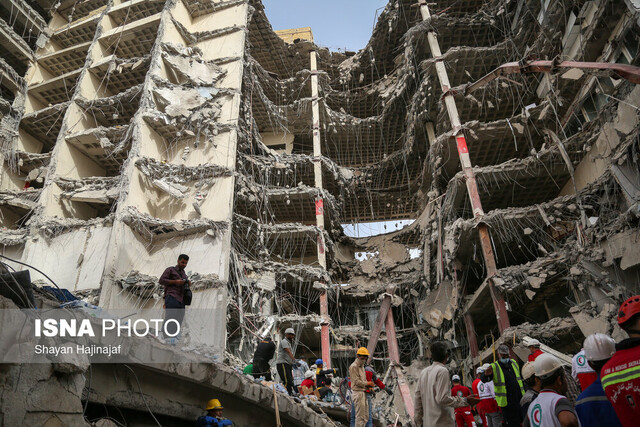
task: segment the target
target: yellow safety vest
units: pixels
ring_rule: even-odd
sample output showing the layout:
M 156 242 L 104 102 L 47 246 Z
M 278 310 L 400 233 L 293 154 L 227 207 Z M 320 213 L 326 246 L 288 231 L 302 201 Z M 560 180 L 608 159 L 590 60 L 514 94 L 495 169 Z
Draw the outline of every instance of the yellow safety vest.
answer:
M 508 403 L 507 400 L 507 392 L 504 374 L 499 363 L 497 362 L 492 363 L 495 398 L 499 407 L 506 407 Z M 523 396 L 525 392 L 522 379 L 518 365 L 514 360 L 510 359 L 515 375 L 521 391 Z

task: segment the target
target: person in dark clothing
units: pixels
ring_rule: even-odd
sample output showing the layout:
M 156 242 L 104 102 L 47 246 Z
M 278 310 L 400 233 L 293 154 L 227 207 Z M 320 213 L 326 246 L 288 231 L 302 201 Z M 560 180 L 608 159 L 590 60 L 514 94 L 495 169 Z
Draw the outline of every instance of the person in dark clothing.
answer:
M 329 384 L 331 383 L 329 378 L 326 376 L 331 375 L 337 375 L 336 369 L 323 369 L 324 364 L 322 359 L 317 359 L 316 362 L 317 369 L 316 372 L 316 384 L 318 388 L 323 387 L 327 385 L 327 380 L 329 380 Z
M 266 381 L 271 381 L 272 377 L 270 369 L 269 362 L 273 357 L 275 353 L 276 347 L 271 338 L 272 337 L 267 337 L 259 341 L 253 357 L 253 373 L 254 378 L 264 377 Z
M 185 305 L 183 301 L 183 297 L 186 283 L 188 283 L 188 278 L 184 270 L 188 263 L 189 257 L 184 254 L 180 254 L 176 266 L 169 267 L 164 271 L 159 280 L 160 285 L 164 285 L 165 315 L 165 321 L 174 320 L 178 323 L 168 322 L 165 328 L 169 339 L 175 340 L 179 336 L 181 324 L 184 318 L 185 310 Z
M 504 423 L 506 427 L 519 427 L 523 420 L 520 401 L 524 394 L 524 387 L 518 364 L 510 358 L 510 353 L 509 348 L 503 344 L 498 347 L 497 353 L 499 357 L 498 361 L 492 364 L 496 401 L 501 409 L 503 416 Z

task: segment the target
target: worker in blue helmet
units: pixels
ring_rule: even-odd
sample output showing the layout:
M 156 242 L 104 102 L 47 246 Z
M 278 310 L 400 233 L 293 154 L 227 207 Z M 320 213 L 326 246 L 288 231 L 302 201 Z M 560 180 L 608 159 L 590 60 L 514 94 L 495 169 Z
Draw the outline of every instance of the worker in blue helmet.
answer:
M 316 370 L 316 384 L 317 388 L 328 387 L 331 383 L 330 376 L 337 375 L 337 369 L 324 369 L 324 363 L 322 359 L 317 359 L 316 362 L 317 369 Z

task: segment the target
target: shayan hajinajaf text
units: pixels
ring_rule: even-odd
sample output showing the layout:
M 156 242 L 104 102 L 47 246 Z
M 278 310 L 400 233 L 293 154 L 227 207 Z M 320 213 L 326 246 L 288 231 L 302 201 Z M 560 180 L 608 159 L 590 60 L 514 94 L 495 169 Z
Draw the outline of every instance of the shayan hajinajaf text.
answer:
M 104 355 L 108 357 L 121 354 L 121 345 L 116 346 L 110 345 L 103 346 L 95 345 L 86 345 L 78 344 L 74 346 L 73 345 L 57 346 L 47 346 L 38 344 L 34 347 L 35 354 L 44 354 L 57 356 L 67 354 L 83 354 L 91 357 L 97 354 L 100 355 Z

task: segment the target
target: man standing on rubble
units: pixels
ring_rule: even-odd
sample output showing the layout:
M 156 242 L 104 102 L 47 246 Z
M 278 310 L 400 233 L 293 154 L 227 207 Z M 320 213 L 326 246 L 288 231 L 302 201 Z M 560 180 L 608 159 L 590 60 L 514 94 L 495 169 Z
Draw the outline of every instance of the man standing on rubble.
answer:
M 370 355 L 366 347 L 362 347 L 357 350 L 356 359 L 349 367 L 349 374 L 351 382 L 352 400 L 355 413 L 355 427 L 365 427 L 368 420 L 369 412 L 365 392 L 374 387 L 373 382 L 366 380 L 365 364 Z
M 602 384 L 606 394 L 623 426 L 637 426 L 640 419 L 640 294 L 626 300 L 621 306 L 618 313 L 618 325 L 630 336 L 616 345 L 616 352 L 601 370 Z
M 603 389 L 600 374 L 595 381 L 585 390 L 578 397 L 576 403 L 576 411 L 582 427 L 597 427 L 601 426 L 616 427 L 621 427 L 621 425 L 611 403 L 607 398 Z M 584 349 L 588 364 L 592 367 L 594 371 L 599 373 L 604 365 L 611 359 L 615 352 L 615 342 L 612 338 L 605 334 L 597 333 L 587 337 L 584 342 Z
M 534 363 L 535 375 L 541 380 L 542 388 L 537 398 L 531 402 L 528 410 L 527 417 L 524 422 L 524 427 L 579 427 L 580 425 L 577 415 L 573 406 L 569 400 L 563 394 L 568 390 L 568 385 L 562 364 L 557 358 L 549 354 L 543 354 L 536 358 Z
M 284 334 L 285 336 L 280 343 L 278 347 L 276 361 L 276 366 L 278 374 L 289 395 L 293 395 L 294 391 L 294 383 L 292 371 L 292 367 L 295 362 L 295 358 L 292 349 L 292 342 L 295 337 L 295 333 L 293 328 L 287 328 Z
M 309 365 L 305 362 L 304 357 L 301 357 L 294 363 L 293 368 L 294 390 L 297 392 L 301 392 L 299 388 L 305 378 L 305 374 L 309 369 Z
M 496 402 L 501 409 L 504 421 L 506 427 L 520 427 L 522 420 L 522 414 L 520 405 L 520 401 L 524 393 L 524 387 L 518 364 L 510 358 L 510 353 L 509 348 L 503 344 L 498 347 L 498 361 L 492 364 L 493 375 L 493 379 L 495 390 Z
M 448 347 L 445 342 L 439 341 L 431 344 L 430 350 L 433 363 L 422 371 L 419 377 L 414 398 L 414 406 L 415 410 L 414 421 L 417 427 L 449 427 L 454 425 L 454 420 L 452 408 L 462 407 L 476 404 L 479 400 L 471 396 L 465 398 L 451 395 L 451 383 L 448 370 L 445 365 L 449 359 Z
M 185 305 L 183 299 L 185 288 L 185 284 L 188 283 L 188 278 L 184 270 L 188 264 L 189 256 L 185 254 L 180 254 L 177 261 L 177 265 L 166 268 L 159 280 L 160 285 L 164 285 L 164 293 L 165 323 L 169 320 L 175 320 L 178 325 L 173 322 L 168 322 L 165 328 L 171 342 L 173 345 L 177 340 L 175 333 L 179 335 L 180 331 L 179 327 L 184 319 L 185 309 Z
M 253 360 L 253 377 L 256 378 L 264 377 L 266 381 L 271 381 L 272 379 L 269 363 L 275 353 L 276 347 L 271 338 L 268 336 L 263 339 L 261 339 L 254 353 Z

